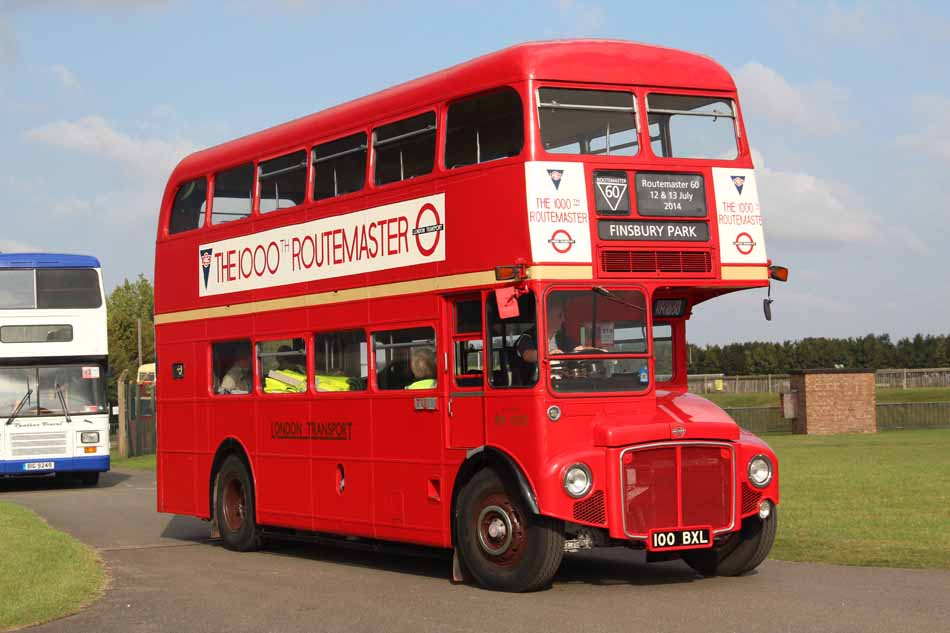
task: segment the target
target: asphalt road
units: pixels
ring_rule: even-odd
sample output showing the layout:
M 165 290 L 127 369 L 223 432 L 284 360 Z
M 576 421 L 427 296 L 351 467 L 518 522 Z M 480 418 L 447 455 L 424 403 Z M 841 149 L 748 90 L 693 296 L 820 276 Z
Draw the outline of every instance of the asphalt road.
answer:
M 46 482 L 0 482 L 0 499 L 18 502 L 38 512 L 54 526 L 99 549 L 110 570 L 112 582 L 103 599 L 75 615 L 37 627 L 31 631 L 91 632 L 160 631 L 178 632 L 309 631 L 503 632 L 692 631 L 806 632 L 947 631 L 950 620 L 950 572 L 864 568 L 768 561 L 754 574 L 740 578 L 701 579 L 680 562 L 648 565 L 638 553 L 616 548 L 567 557 L 551 589 L 532 594 L 510 595 L 449 583 L 449 560 L 348 550 L 329 546 L 282 544 L 258 553 L 233 553 L 208 539 L 208 525 L 192 518 L 156 514 L 154 474 L 114 471 L 104 475 L 97 489 Z

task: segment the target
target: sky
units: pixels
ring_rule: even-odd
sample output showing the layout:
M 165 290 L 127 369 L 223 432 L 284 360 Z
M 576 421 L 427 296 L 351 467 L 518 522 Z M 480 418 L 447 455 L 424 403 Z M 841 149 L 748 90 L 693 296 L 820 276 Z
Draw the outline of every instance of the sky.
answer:
M 736 293 L 698 306 L 689 325 L 689 340 L 698 344 L 888 333 L 895 339 L 917 333 L 950 333 L 950 277 L 946 260 L 950 206 L 950 2 L 731 2 L 541 1 L 516 3 L 295 0 L 212 2 L 161 0 L 0 0 L 0 251 L 36 250 L 89 253 L 102 260 L 107 289 L 142 273 L 152 278 L 157 211 L 169 171 L 188 153 L 340 103 L 519 42 L 579 37 L 619 38 L 708 54 L 726 67 L 735 78 L 757 170 L 769 258 L 791 269 L 789 283 L 773 285 L 773 321 L 765 322 L 760 309 L 765 290 Z

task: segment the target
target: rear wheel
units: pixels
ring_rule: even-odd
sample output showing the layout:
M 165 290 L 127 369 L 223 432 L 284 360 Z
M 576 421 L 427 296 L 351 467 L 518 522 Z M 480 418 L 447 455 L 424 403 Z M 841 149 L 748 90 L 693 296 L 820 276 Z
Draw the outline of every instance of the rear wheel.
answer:
M 82 472 L 78 473 L 78 477 L 81 484 L 85 486 L 93 487 L 97 485 L 99 481 L 100 476 L 100 472 Z
M 255 521 L 255 505 L 253 485 L 248 468 L 243 460 L 232 454 L 225 459 L 218 473 L 215 508 L 215 519 L 225 547 L 237 551 L 251 551 L 261 548 L 261 532 Z
M 773 507 L 768 519 L 762 520 L 755 516 L 745 519 L 740 531 L 732 535 L 720 546 L 709 550 L 696 550 L 684 553 L 683 560 L 696 571 L 706 576 L 738 576 L 754 569 L 765 560 L 773 545 L 777 528 L 777 507 Z
M 486 588 L 516 592 L 533 591 L 546 586 L 557 571 L 563 555 L 563 522 L 529 513 L 519 493 L 494 470 L 486 469 L 477 473 L 465 486 L 459 495 L 455 518 L 458 550 L 464 566 L 478 582 Z

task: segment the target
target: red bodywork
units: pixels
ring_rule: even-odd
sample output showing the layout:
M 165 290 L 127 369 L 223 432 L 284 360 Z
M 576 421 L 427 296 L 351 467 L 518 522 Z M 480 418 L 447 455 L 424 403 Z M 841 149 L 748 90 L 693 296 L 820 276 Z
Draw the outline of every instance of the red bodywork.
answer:
M 212 467 L 222 445 L 240 446 L 250 461 L 256 491 L 257 519 L 260 524 L 450 547 L 452 543 L 452 506 L 460 467 L 484 446 L 505 455 L 520 471 L 542 514 L 605 529 L 613 539 L 643 539 L 651 527 L 710 526 L 719 533 L 739 529 L 742 517 L 755 513 L 762 498 L 778 503 L 778 476 L 764 490 L 750 487 L 746 471 L 750 458 L 761 453 L 778 462 L 764 442 L 740 429 L 719 407 L 687 392 L 685 318 L 672 318 L 674 371 L 670 380 L 630 395 L 554 393 L 544 376 L 530 389 L 461 388 L 450 384 L 453 327 L 450 301 L 460 296 L 485 297 L 497 287 L 511 286 L 491 278 L 493 267 L 523 261 L 529 270 L 526 285 L 542 298 L 550 287 L 603 285 L 641 290 L 647 298 L 684 297 L 692 305 L 730 291 L 767 286 L 766 264 L 721 267 L 713 186 L 706 187 L 710 240 L 702 243 L 660 242 L 629 244 L 599 240 L 590 177 L 595 168 L 627 171 L 631 183 L 636 170 L 701 173 L 710 184 L 712 167 L 752 168 L 749 145 L 737 110 L 738 159 L 726 161 L 653 157 L 647 137 L 638 156 L 547 155 L 539 142 L 536 88 L 543 86 L 631 88 L 642 117 L 650 90 L 736 98 L 734 82 L 723 67 L 703 56 L 626 42 L 576 41 L 520 45 L 384 91 L 187 157 L 172 173 L 162 203 L 158 227 L 155 279 L 158 435 L 158 510 L 210 518 Z M 363 191 L 261 215 L 257 209 L 246 219 L 169 236 L 165 227 L 179 184 L 247 162 L 271 158 L 433 109 L 439 117 L 435 167 L 431 174 L 378 187 L 369 176 Z M 446 196 L 445 261 L 204 297 L 199 296 L 199 245 L 437 194 Z M 413 392 L 369 390 L 345 393 L 262 394 L 259 376 L 251 395 L 214 396 L 211 392 L 211 342 L 247 337 L 254 341 L 301 337 L 311 341 L 314 333 L 363 327 L 368 332 L 395 327 L 435 327 L 440 374 L 434 409 L 416 410 Z M 525 162 L 537 160 L 583 163 L 589 197 L 592 262 L 584 265 L 532 261 L 526 214 Z M 525 144 L 518 156 L 450 170 L 442 164 L 446 104 L 456 99 L 507 85 L 520 94 L 525 115 Z M 271 429 L 277 421 L 351 421 L 349 441 L 311 442 L 281 440 Z M 564 470 L 578 461 L 588 464 L 593 474 L 593 491 L 578 501 L 563 490 Z M 554 403 L 564 412 L 555 424 L 545 412 Z M 346 492 L 338 493 L 338 466 L 345 466 Z M 172 378 L 173 365 L 181 365 L 184 376 Z M 308 367 L 313 371 L 313 350 L 308 348 Z M 650 376 L 656 375 L 651 348 Z

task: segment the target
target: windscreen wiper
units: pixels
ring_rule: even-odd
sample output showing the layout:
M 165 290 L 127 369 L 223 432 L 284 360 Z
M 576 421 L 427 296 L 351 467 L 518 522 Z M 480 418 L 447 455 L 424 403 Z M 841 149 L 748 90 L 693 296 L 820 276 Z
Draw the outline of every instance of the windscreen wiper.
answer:
M 13 421 L 18 415 L 26 402 L 30 397 L 33 392 L 33 390 L 28 386 L 27 392 L 24 395 L 19 402 L 17 406 L 6 422 L 6 425 L 10 425 Z
M 646 312 L 645 308 L 627 301 L 613 293 L 609 290 L 601 286 L 593 287 L 593 291 L 602 296 L 631 308 L 638 310 L 644 314 L 644 322 L 641 326 L 643 339 L 645 342 L 647 337 L 646 326 Z
M 67 423 L 72 423 L 71 417 L 69 413 L 64 394 L 62 385 L 58 384 L 54 387 L 56 392 L 65 416 Z

